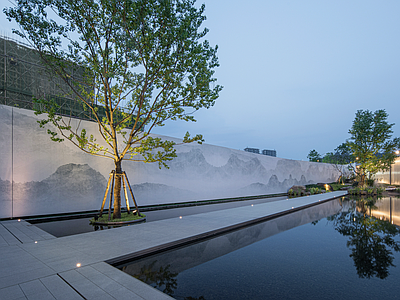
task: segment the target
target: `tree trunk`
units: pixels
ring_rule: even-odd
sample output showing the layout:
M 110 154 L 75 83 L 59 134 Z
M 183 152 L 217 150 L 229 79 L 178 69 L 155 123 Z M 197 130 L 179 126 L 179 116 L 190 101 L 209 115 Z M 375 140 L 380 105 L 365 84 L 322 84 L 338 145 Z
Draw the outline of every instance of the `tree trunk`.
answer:
M 120 219 L 121 217 L 121 188 L 122 170 L 121 161 L 117 161 L 116 163 L 115 161 L 115 172 L 116 170 L 115 177 L 114 196 L 114 206 L 113 219 Z
M 366 176 L 363 169 L 361 172 L 359 186 L 363 187 L 365 183 L 365 178 Z

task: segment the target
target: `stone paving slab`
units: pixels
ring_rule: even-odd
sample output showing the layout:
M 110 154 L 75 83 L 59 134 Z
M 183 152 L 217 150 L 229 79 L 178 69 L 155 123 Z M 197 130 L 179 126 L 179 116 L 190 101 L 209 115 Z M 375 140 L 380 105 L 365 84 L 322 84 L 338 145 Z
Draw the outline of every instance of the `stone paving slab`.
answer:
M 42 283 L 49 291 L 54 297 L 55 299 L 62 300 L 82 300 L 82 297 L 68 284 L 58 275 L 52 275 L 39 279 Z
M 4 222 L 0 222 L 0 247 L 15 245 L 22 243 L 2 224 Z
M 172 299 L 172 298 L 106 263 L 124 260 L 154 250 L 166 249 L 201 237 L 204 238 L 254 222 L 259 222 L 271 216 L 284 214 L 344 195 L 348 192 L 333 192 L 330 193 L 252 205 L 164 220 L 113 229 L 57 238 L 43 232 L 38 228 L 22 220 L 20 222 L 16 220 L 0 222 L 0 298 L 9 299 L 158 299 Z M 77 267 L 77 263 L 81 263 L 81 267 Z
M 55 239 L 56 237 L 33 225 L 23 220 L 19 219 L 3 221 L 0 222 L 0 246 L 18 245 L 22 243 L 27 243 L 46 240 Z

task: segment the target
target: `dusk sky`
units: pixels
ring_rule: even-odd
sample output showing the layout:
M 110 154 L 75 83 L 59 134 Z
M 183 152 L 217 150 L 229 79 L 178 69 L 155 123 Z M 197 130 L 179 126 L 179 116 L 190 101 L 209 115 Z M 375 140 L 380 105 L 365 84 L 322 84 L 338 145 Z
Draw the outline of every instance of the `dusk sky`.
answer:
M 315 149 L 322 154 L 331 151 L 348 138 L 348 133 L 357 109 L 386 109 L 389 115 L 389 123 L 395 123 L 394 136 L 400 136 L 400 116 L 399 112 L 400 86 L 400 1 L 356 1 L 352 0 L 310 1 L 259 0 L 241 1 L 206 0 L 196 4 L 205 3 L 207 20 L 204 24 L 210 31 L 206 37 L 211 44 L 219 46 L 218 54 L 220 65 L 216 72 L 218 83 L 224 87 L 214 107 L 196 113 L 197 123 L 171 122 L 153 132 L 176 137 L 183 137 L 186 131 L 203 134 L 207 143 L 242 150 L 247 147 L 263 149 L 276 149 L 278 157 L 300 160 L 305 160 L 310 150 Z M 1 12 L 0 23 L 0 33 L 12 37 L 11 30 L 12 26 Z M 2 0 L 2 7 L 10 6 L 10 1 Z

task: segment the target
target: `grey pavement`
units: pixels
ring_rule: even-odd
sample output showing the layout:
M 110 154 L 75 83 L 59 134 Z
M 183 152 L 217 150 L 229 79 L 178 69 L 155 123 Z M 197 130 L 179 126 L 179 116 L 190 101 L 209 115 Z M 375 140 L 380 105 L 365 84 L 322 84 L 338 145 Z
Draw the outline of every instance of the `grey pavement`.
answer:
M 158 250 L 169 249 L 193 241 L 239 228 L 244 225 L 262 221 L 272 217 L 288 213 L 344 195 L 348 192 L 339 191 L 329 193 L 233 208 L 229 209 L 146 223 L 112 229 L 56 238 L 23 220 L 9 220 L 0 222 L 0 299 L 129 299 L 174 299 L 169 296 L 110 265 L 109 263 L 116 263 Z

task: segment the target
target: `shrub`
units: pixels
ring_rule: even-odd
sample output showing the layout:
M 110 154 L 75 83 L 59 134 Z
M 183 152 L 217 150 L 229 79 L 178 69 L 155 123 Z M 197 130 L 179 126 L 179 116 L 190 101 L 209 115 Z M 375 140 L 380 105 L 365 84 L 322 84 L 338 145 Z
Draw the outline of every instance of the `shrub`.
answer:
M 352 189 L 347 192 L 351 194 L 354 195 L 360 194 L 360 188 L 358 187 L 356 187 Z
M 372 179 L 367 179 L 366 182 L 367 186 L 373 186 L 374 182 L 374 180 Z
M 320 189 L 316 187 L 314 187 L 310 189 L 310 193 L 313 194 L 319 194 L 320 193 Z
M 333 189 L 333 191 L 336 191 L 343 187 L 343 185 L 339 183 L 331 183 L 330 185 Z

